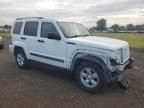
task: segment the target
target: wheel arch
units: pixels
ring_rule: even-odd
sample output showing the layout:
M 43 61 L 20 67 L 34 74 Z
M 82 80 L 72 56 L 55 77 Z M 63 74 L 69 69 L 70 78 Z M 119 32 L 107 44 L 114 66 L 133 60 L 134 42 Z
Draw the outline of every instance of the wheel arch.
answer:
M 15 55 L 17 50 L 22 49 L 24 52 L 27 58 L 29 59 L 29 55 L 28 50 L 24 44 L 20 43 L 15 43 L 14 46 L 14 50 L 13 54 Z
M 14 49 L 14 56 L 16 56 L 17 51 L 21 50 L 25 51 L 24 50 L 23 48 L 19 46 L 15 46 Z
M 110 82 L 110 77 L 111 77 L 109 73 L 109 69 L 105 63 L 100 57 L 88 54 L 79 53 L 75 55 L 72 61 L 70 66 L 70 70 L 71 74 L 75 75 L 76 70 L 80 63 L 84 62 L 85 61 L 94 63 L 98 65 L 98 67 L 99 65 L 102 70 L 103 70 L 104 74 L 105 77 L 108 82 Z

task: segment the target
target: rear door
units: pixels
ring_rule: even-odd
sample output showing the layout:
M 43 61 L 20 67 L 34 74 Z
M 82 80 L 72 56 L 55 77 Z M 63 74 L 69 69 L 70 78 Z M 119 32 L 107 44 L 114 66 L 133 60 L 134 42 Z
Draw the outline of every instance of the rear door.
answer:
M 36 51 L 37 48 L 36 43 L 37 45 L 37 40 L 38 36 L 37 38 L 38 32 L 39 22 L 37 21 L 27 21 L 26 20 L 25 25 L 23 29 L 24 32 L 23 33 L 21 37 L 21 39 L 25 44 L 26 47 L 24 48 L 27 48 L 28 53 L 30 54 L 32 52 L 36 52 L 37 50 Z M 30 55 L 30 58 L 28 59 L 36 60 L 36 57 Z

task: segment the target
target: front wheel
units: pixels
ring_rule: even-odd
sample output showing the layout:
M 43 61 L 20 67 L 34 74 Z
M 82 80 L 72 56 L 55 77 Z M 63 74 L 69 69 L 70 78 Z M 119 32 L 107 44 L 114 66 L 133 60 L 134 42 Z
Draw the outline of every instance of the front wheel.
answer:
M 101 70 L 100 66 L 95 64 L 95 63 L 84 62 L 80 64 L 77 69 L 76 74 L 76 78 L 77 82 L 80 87 L 81 88 L 86 91 L 93 93 L 95 93 L 104 86 L 105 82 L 105 79 L 103 73 L 104 73 L 102 69 Z
M 16 53 L 15 60 L 16 58 L 16 62 L 18 66 L 19 67 L 23 69 L 29 68 L 28 67 L 28 61 L 25 54 L 23 50 L 18 50 Z

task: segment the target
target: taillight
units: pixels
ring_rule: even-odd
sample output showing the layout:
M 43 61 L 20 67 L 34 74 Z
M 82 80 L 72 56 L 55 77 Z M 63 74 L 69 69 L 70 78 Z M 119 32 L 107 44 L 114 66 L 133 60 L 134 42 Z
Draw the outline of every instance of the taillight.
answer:
M 12 46 L 12 38 L 10 34 L 10 43 Z

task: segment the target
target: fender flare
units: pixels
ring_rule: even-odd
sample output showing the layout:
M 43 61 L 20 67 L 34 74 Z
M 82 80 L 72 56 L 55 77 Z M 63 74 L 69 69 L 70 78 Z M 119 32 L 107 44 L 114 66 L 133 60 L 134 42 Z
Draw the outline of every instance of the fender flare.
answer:
M 71 74 L 75 74 L 76 70 L 76 69 L 81 61 L 87 61 L 92 62 L 97 64 L 102 68 L 104 73 L 104 77 L 105 77 L 107 82 L 110 82 L 111 80 L 111 74 L 109 69 L 105 63 L 101 58 L 94 55 L 87 54 L 81 53 L 77 53 L 73 58 L 73 59 L 70 66 L 70 70 Z

